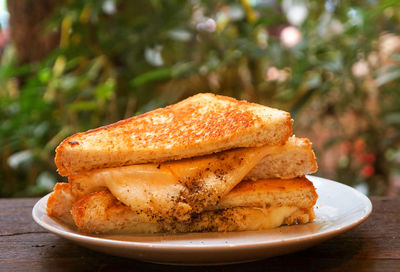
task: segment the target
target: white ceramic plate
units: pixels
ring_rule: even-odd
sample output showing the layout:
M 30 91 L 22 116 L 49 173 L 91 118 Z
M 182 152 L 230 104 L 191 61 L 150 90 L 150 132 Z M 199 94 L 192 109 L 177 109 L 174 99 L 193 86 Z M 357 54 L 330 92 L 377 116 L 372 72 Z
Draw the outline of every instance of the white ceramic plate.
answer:
M 48 216 L 45 208 L 49 194 L 39 200 L 32 210 L 33 219 L 46 230 L 91 249 L 113 255 L 132 258 L 144 261 L 160 263 L 189 265 L 202 264 L 224 264 L 251 261 L 284 254 L 306 248 L 326 240 L 356 226 L 366 220 L 372 210 L 372 204 L 368 198 L 351 187 L 329 180 L 317 177 L 308 176 L 316 188 L 319 196 L 315 209 L 316 220 L 312 223 L 302 225 L 286 226 L 270 230 L 260 231 L 216 233 L 196 233 L 172 235 L 109 235 L 93 236 L 84 234 L 73 228 L 54 220 Z

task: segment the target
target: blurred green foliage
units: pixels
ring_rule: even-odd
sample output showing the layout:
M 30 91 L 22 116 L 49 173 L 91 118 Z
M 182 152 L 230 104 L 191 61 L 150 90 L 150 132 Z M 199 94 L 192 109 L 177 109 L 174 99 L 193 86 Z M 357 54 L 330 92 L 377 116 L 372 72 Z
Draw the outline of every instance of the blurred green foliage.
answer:
M 210 91 L 245 99 L 288 110 L 296 120 L 296 129 L 314 140 L 318 157 L 324 157 L 327 149 L 336 149 L 333 167 L 322 163 L 318 174 L 353 185 L 365 184 L 372 194 L 386 194 L 389 189 L 389 180 L 398 174 L 400 139 L 400 39 L 399 35 L 400 9 L 396 1 L 311 1 L 183 1 L 179 0 L 163 1 L 86 1 L 68 0 L 60 4 L 44 26 L 43 31 L 55 28 L 60 30 L 60 43 L 47 58 L 38 63 L 21 64 L 11 44 L 2 53 L 0 72 L 0 196 L 40 195 L 50 190 L 56 180 L 62 180 L 56 173 L 53 161 L 55 147 L 68 135 L 96 127 L 175 102 L 198 92 Z

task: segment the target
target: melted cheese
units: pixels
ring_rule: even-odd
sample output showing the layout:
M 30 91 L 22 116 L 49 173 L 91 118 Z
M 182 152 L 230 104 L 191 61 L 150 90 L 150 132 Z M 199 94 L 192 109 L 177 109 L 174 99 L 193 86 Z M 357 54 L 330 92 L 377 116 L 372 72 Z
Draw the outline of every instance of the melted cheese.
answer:
M 231 189 L 243 179 L 246 175 L 264 156 L 267 148 L 263 147 L 260 148 L 245 148 L 228 151 L 206 156 L 159 164 L 146 164 L 96 170 L 82 174 L 70 176 L 70 183 L 81 196 L 102 188 L 107 187 L 115 197 L 147 220 L 155 221 L 167 218 L 172 218 L 180 220 L 188 220 L 192 212 L 200 212 L 207 206 L 216 204 L 222 196 L 226 195 Z
M 263 220 L 266 220 L 262 223 L 261 222 L 258 224 L 262 224 L 262 229 L 263 228 L 265 229 L 274 228 L 283 225 L 288 217 L 298 210 L 298 208 L 293 206 L 289 207 L 287 206 L 283 206 L 281 207 L 276 207 L 269 209 L 267 209 L 268 213 L 268 216 Z M 255 225 L 253 230 L 261 229 L 261 227 Z
M 256 230 L 275 228 L 284 224 L 293 224 L 295 219 L 299 216 L 307 216 L 304 211 L 300 211 L 297 207 L 289 206 L 283 206 L 279 207 L 262 208 L 236 207 L 223 210 L 209 211 L 205 211 L 199 214 L 193 221 L 188 224 L 182 224 L 178 225 L 178 230 L 181 232 L 206 231 L 216 231 L 220 232 L 231 231 Z
M 186 204 L 179 201 L 180 196 L 185 187 L 180 184 L 172 173 L 167 169 L 157 168 L 157 165 L 149 164 L 143 165 L 136 165 L 128 167 L 122 171 L 117 169 L 113 171 L 104 171 L 105 177 L 103 177 L 107 187 L 116 198 L 142 215 L 152 217 L 155 219 L 170 216 L 182 217 L 182 219 L 188 219 L 191 208 Z

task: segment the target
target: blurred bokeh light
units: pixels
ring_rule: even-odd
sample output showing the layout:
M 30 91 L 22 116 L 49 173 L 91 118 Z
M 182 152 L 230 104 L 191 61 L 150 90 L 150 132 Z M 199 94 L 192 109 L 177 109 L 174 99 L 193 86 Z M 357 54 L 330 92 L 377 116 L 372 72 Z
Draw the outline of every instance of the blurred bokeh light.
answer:
M 339 1 L 276 0 L 206 1 L 195 0 L 147 1 L 123 1 L 113 0 L 85 1 L 69 0 L 61 2 L 53 0 L 2 0 L 0 6 L 0 196 L 24 196 L 41 195 L 49 191 L 57 180 L 63 180 L 57 175 L 53 161 L 55 148 L 62 139 L 76 132 L 93 128 L 170 104 L 199 92 L 214 92 L 256 102 L 289 111 L 294 119 L 296 136 L 311 138 L 316 151 L 320 168 L 317 175 L 349 184 L 369 195 L 392 195 L 400 192 L 400 7 L 395 1 L 383 0 Z

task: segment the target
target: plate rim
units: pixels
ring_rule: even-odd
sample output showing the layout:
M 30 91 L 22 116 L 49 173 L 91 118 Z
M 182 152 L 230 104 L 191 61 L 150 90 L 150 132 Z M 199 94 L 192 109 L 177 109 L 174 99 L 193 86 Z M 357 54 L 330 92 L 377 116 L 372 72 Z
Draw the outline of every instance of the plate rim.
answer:
M 351 187 L 345 184 L 335 181 L 320 177 L 307 175 L 307 178 L 312 182 L 320 181 L 325 182 L 331 182 L 343 187 L 355 194 L 366 204 L 366 213 L 361 217 L 346 225 L 325 231 L 308 234 L 297 237 L 285 238 L 280 240 L 253 242 L 243 242 L 236 244 L 206 244 L 202 245 L 196 244 L 189 245 L 161 243 L 159 242 L 143 242 L 116 240 L 102 237 L 88 235 L 83 233 L 76 233 L 66 230 L 62 230 L 47 223 L 38 218 L 37 213 L 39 213 L 39 207 L 42 203 L 47 200 L 51 193 L 48 194 L 38 200 L 33 207 L 32 212 L 32 217 L 37 224 L 46 230 L 61 237 L 81 243 L 84 242 L 92 245 L 109 246 L 115 246 L 127 248 L 145 249 L 154 250 L 181 250 L 183 247 L 185 251 L 207 251 L 211 249 L 215 251 L 228 249 L 233 250 L 246 248 L 249 249 L 255 249 L 270 246 L 275 246 L 285 244 L 295 244 L 305 241 L 322 239 L 324 240 L 346 231 L 364 222 L 369 217 L 372 212 L 373 208 L 372 204 L 369 198 L 362 193 Z M 44 212 L 48 217 L 60 224 L 64 224 L 55 220 Z M 162 234 L 154 234 L 157 235 L 164 235 Z

